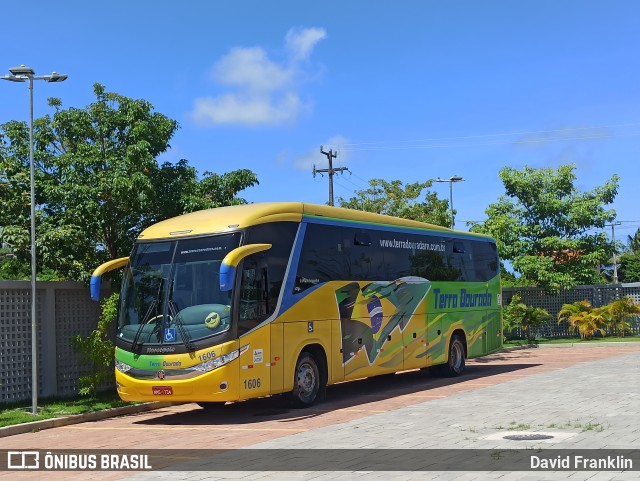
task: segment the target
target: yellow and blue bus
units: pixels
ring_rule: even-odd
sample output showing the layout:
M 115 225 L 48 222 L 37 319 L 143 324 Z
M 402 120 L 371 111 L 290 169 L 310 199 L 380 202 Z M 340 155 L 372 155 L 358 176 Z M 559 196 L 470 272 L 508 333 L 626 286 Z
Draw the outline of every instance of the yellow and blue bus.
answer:
M 130 257 L 110 261 L 95 270 L 91 284 L 92 297 L 99 300 L 101 275 L 125 266 L 115 345 L 116 384 L 121 399 L 129 401 L 153 401 L 197 402 L 204 407 L 214 407 L 228 402 L 288 392 L 294 404 L 306 407 L 323 398 L 327 385 L 354 379 L 435 366 L 452 375 L 459 375 L 465 367 L 465 359 L 485 355 L 502 348 L 499 260 L 495 241 L 488 237 L 394 217 L 321 205 L 278 202 L 232 206 L 190 213 L 149 226 L 137 238 Z

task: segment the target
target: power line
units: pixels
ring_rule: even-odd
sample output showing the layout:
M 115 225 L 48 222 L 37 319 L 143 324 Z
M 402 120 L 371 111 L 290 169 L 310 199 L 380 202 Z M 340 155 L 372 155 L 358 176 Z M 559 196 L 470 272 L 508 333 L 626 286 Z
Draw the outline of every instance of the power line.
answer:
M 359 176 L 355 173 L 350 171 L 350 175 L 351 174 L 358 179 L 365 183 L 366 187 L 366 188 L 370 187 L 370 181 L 368 180 L 366 180 Z
M 335 180 L 334 178 L 335 185 L 339 187 L 345 192 L 347 192 L 349 196 L 353 196 L 357 197 L 357 192 L 352 189 L 338 181 L 337 177 Z M 345 179 L 344 176 L 343 179 Z
M 363 142 L 359 143 L 333 144 L 331 145 L 343 151 L 388 150 L 397 150 L 419 148 L 443 147 L 461 145 L 490 145 L 513 144 L 525 144 L 577 140 L 588 140 L 605 139 L 613 137 L 634 136 L 640 135 L 640 132 L 615 133 L 609 130 L 613 128 L 628 127 L 639 127 L 640 123 L 630 123 L 626 124 L 607 125 L 591 127 L 581 127 L 535 131 L 530 131 L 488 134 L 407 140 Z M 503 137 L 525 136 L 526 135 L 546 135 L 546 137 L 515 139 L 499 139 Z M 548 136 L 555 134 L 571 134 L 591 130 L 591 134 L 578 136 L 574 135 Z M 486 142 L 465 142 L 494 138 L 498 140 Z
M 367 187 L 366 186 L 364 187 L 354 182 L 350 179 L 351 176 L 347 177 L 343 177 L 343 181 L 344 180 L 348 182 L 360 190 L 366 190 Z M 349 173 L 351 174 L 350 170 Z
M 369 145 L 385 143 L 398 143 L 421 142 L 443 141 L 450 140 L 459 140 L 483 138 L 507 136 L 526 135 L 545 134 L 550 133 L 602 129 L 607 129 L 621 127 L 640 126 L 640 123 L 629 123 L 625 124 L 606 125 L 587 127 L 579 127 L 555 129 L 551 129 L 536 131 L 508 132 L 491 134 L 477 134 L 465 136 L 457 136 L 411 140 L 387 141 L 362 142 L 358 143 L 328 144 L 331 146 L 354 146 Z

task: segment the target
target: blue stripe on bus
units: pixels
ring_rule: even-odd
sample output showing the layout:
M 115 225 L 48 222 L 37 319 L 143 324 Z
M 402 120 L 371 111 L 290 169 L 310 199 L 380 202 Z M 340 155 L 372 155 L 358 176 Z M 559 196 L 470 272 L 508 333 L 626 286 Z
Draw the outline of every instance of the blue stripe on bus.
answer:
M 315 216 L 303 215 L 303 222 L 341 227 L 348 227 L 398 233 L 438 236 L 450 238 L 469 240 L 474 240 L 484 242 L 494 243 L 494 240 L 485 236 L 472 233 L 457 232 L 452 230 L 443 230 L 424 228 L 405 226 L 396 226 L 372 223 L 356 221 L 345 220 Z
M 313 289 L 306 289 L 303 293 L 295 294 L 293 292 L 298 265 L 305 236 L 307 224 L 305 222 L 301 222 L 299 230 L 296 239 L 290 266 L 290 270 L 289 275 L 286 281 L 285 288 L 278 316 L 282 314 L 296 303 L 303 297 L 310 293 Z

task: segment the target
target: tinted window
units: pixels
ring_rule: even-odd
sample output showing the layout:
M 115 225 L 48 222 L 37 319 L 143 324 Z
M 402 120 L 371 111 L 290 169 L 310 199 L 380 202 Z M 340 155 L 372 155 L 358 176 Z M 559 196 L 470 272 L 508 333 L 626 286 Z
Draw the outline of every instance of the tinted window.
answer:
M 496 244 L 489 242 L 474 242 L 473 247 L 473 254 L 476 267 L 476 276 L 481 280 L 489 280 L 499 274 L 499 268 L 498 257 Z
M 294 293 L 299 293 L 317 284 L 333 280 L 350 278 L 349 260 L 345 251 L 345 239 L 343 235 L 343 229 L 339 227 L 314 224 L 307 224 L 303 247 L 301 253 L 294 288 Z
M 385 268 L 388 280 L 409 276 L 421 277 L 433 281 L 448 281 L 457 280 L 460 273 L 449 265 L 446 253 L 447 244 L 443 238 L 433 236 L 417 234 L 392 233 L 382 232 L 380 244 L 384 253 Z
M 451 281 L 484 282 L 498 274 L 498 261 L 495 243 L 470 239 L 457 239 L 434 235 L 309 224 L 307 228 L 297 273 L 295 292 L 301 292 L 316 284 L 333 280 L 363 281 L 368 280 L 393 280 L 409 276 L 421 277 L 433 281 Z
M 349 228 L 342 228 L 345 235 L 345 245 L 348 261 L 348 280 L 379 280 L 385 278 L 383 253 L 380 247 L 380 237 L 379 232 L 370 230 Z

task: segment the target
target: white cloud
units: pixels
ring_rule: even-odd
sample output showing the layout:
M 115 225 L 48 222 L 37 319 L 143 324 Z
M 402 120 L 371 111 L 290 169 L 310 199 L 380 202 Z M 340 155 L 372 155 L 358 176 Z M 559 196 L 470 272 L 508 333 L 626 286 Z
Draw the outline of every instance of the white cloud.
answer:
M 264 125 L 276 125 L 294 122 L 303 114 L 311 109 L 311 103 L 302 101 L 299 91 L 303 83 L 305 68 L 300 62 L 308 59 L 315 45 L 327 35 L 324 29 L 315 28 L 307 29 L 292 29 L 285 35 L 287 57 L 281 62 L 273 61 L 264 49 L 257 47 L 246 48 L 238 47 L 231 49 L 229 53 L 216 62 L 211 71 L 211 79 L 219 85 L 227 87 L 231 90 L 215 96 L 195 98 L 194 107 L 189 116 L 199 126 L 213 126 L 223 124 Z
M 234 48 L 213 67 L 212 76 L 214 80 L 221 84 L 239 88 L 255 94 L 272 92 L 286 88 L 292 83 L 293 70 L 277 64 L 269 59 L 263 49 L 255 47 L 253 48 Z
M 326 31 L 320 28 L 298 29 L 293 28 L 288 31 L 285 39 L 287 48 L 292 54 L 294 59 L 297 60 L 307 59 L 316 43 L 325 38 L 326 38 Z
M 279 124 L 294 121 L 306 107 L 294 93 L 285 93 L 280 99 L 267 96 L 250 96 L 244 98 L 234 94 L 226 94 L 216 97 L 199 98 L 195 100 L 195 107 L 191 114 L 192 119 L 199 125 L 224 124 L 244 124 L 248 125 L 267 124 Z

